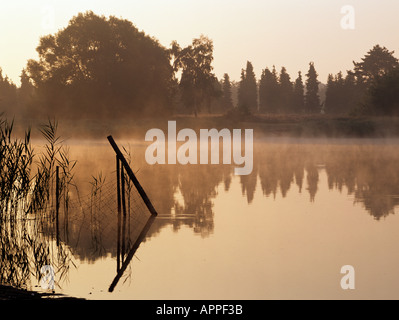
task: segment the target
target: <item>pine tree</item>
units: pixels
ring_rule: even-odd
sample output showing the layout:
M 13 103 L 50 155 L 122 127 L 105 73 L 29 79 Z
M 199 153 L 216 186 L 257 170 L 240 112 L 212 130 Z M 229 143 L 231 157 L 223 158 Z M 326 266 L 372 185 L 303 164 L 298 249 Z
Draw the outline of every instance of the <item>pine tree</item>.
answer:
M 263 70 L 259 84 L 259 106 L 260 112 L 265 113 L 276 113 L 278 109 L 278 94 L 279 86 L 278 82 L 277 73 L 275 68 L 273 65 L 273 71 L 271 71 L 267 68 Z
M 227 111 L 233 108 L 232 93 L 232 87 L 229 76 L 226 72 L 224 75 L 224 78 L 222 84 L 222 107 L 223 111 Z
M 277 71 L 275 65 L 273 65 L 272 72 L 272 80 L 270 89 L 271 103 L 271 107 L 272 113 L 278 113 L 279 111 L 279 83 Z
M 257 99 L 257 87 L 256 78 L 253 69 L 252 63 L 247 60 L 246 70 L 242 70 L 241 74 L 241 78 L 239 92 L 239 107 L 245 110 L 252 112 L 256 112 L 258 108 Z
M 299 70 L 298 75 L 298 76 L 294 84 L 293 95 L 293 112 L 296 113 L 303 113 L 304 111 L 304 85 L 302 79 L 302 75 L 300 71 Z
M 335 83 L 334 78 L 332 74 L 329 74 L 328 76 L 326 92 L 325 105 L 325 112 L 328 114 L 334 114 L 335 112 L 335 99 L 336 95 L 335 88 Z
M 320 98 L 318 94 L 318 90 L 319 82 L 317 79 L 318 75 L 315 69 L 314 64 L 313 62 L 310 62 L 309 67 L 310 65 L 309 70 L 307 74 L 306 73 L 307 78 L 306 83 L 305 105 L 305 109 L 306 113 L 320 113 L 321 109 L 320 102 Z
M 341 71 L 335 76 L 329 73 L 327 84 L 326 96 L 325 105 L 325 110 L 327 114 L 345 114 L 351 111 L 356 105 L 357 93 L 357 89 L 354 76 L 352 73 L 348 72 L 348 73 L 345 79 Z
M 361 99 L 362 92 L 361 91 L 356 81 L 355 74 L 354 76 L 353 72 L 348 71 L 346 77 L 344 81 L 344 93 L 346 104 L 346 112 L 350 112 L 356 108 L 358 103 Z
M 279 97 L 280 113 L 291 113 L 293 108 L 292 109 L 293 93 L 293 85 L 287 72 L 285 67 L 282 67 L 280 74 L 279 81 Z
M 394 70 L 399 68 L 399 60 L 393 56 L 394 51 L 389 51 L 386 47 L 382 47 L 376 44 L 364 57 L 361 62 L 354 62 L 354 72 L 359 83 L 365 83 L 368 87 L 372 82 Z
M 243 70 L 242 68 L 241 73 L 240 80 L 238 88 L 238 108 L 242 111 L 249 112 L 249 109 L 247 103 L 247 99 L 246 94 L 247 96 L 246 80 L 246 76 L 244 68 Z
M 259 109 L 260 113 L 266 113 L 267 111 L 268 104 L 267 87 L 268 78 L 270 78 L 271 74 L 270 70 L 266 68 L 267 69 L 262 70 L 261 76 L 259 82 Z

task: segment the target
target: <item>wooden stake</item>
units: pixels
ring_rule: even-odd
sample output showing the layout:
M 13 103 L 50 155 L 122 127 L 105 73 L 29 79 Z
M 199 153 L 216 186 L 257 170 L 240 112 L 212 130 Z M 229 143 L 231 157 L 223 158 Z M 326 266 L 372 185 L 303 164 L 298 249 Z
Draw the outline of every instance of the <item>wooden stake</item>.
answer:
M 120 251 L 121 245 L 120 241 L 121 235 L 121 205 L 120 176 L 120 161 L 118 155 L 116 157 L 116 163 L 117 183 L 117 205 L 118 209 L 117 218 L 117 271 L 121 270 L 120 269 L 120 265 L 121 249 Z
M 121 185 L 122 205 L 123 218 L 122 227 L 122 261 L 123 263 L 123 258 L 125 254 L 125 241 L 126 237 L 125 233 L 126 229 L 126 212 L 125 187 L 125 179 L 124 170 L 122 166 L 121 171 Z
M 56 237 L 57 247 L 59 244 L 59 208 L 60 204 L 59 201 L 60 196 L 60 192 L 59 187 L 60 189 L 59 182 L 59 166 L 56 166 Z
M 157 212 L 156 211 L 142 187 L 134 174 L 125 158 L 117 145 L 114 140 L 112 136 L 108 136 L 107 139 L 108 139 L 116 154 L 117 154 L 129 177 L 132 181 L 151 214 L 156 216 Z

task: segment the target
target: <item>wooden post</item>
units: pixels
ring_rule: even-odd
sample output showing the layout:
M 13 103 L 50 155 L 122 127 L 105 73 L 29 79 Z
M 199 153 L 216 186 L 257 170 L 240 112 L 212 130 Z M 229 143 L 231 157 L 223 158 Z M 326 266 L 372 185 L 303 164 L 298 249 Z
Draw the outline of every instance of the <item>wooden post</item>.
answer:
M 59 182 L 59 166 L 56 166 L 56 237 L 57 247 L 59 244 L 59 208 L 60 204 L 59 201 L 60 196 L 60 192 L 59 187 L 60 189 Z
M 112 136 L 108 136 L 107 139 L 108 139 L 116 154 L 117 154 L 129 177 L 132 181 L 148 209 L 152 215 L 156 216 L 157 212 L 156 211 L 142 187 L 134 174 L 125 158 L 117 145 L 114 140 Z
M 125 253 L 125 241 L 126 237 L 125 233 L 126 229 L 126 210 L 125 191 L 125 176 L 123 166 L 121 169 L 121 186 L 122 206 L 123 217 L 122 228 L 122 263 Z
M 117 183 L 117 204 L 118 208 L 117 219 L 117 271 L 121 270 L 120 269 L 120 258 L 121 254 L 120 250 L 121 246 L 120 240 L 121 236 L 121 205 L 120 176 L 120 161 L 118 155 L 116 155 L 116 163 Z

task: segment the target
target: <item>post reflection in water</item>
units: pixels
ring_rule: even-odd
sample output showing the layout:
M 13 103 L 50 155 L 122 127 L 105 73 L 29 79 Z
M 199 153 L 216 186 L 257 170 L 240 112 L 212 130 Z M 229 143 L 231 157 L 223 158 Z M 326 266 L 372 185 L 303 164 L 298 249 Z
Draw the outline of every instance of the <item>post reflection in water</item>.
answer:
M 146 235 L 152 224 L 155 219 L 155 216 L 150 216 L 145 224 L 141 230 L 140 234 L 137 236 L 137 240 L 133 244 L 131 248 L 128 253 L 124 253 L 120 247 L 122 253 L 120 258 L 123 266 L 120 266 L 120 261 L 118 256 L 117 258 L 117 273 L 115 277 L 108 290 L 109 292 L 113 292 L 116 286 L 126 270 L 134 256 L 141 242 L 145 239 Z M 140 230 L 140 228 L 136 228 L 136 230 Z M 120 246 L 120 243 L 116 244 Z

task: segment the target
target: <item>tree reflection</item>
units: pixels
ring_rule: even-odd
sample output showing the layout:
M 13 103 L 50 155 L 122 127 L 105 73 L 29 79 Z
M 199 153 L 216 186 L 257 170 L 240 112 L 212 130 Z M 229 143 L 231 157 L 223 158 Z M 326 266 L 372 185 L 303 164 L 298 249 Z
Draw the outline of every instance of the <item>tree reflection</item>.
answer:
M 261 143 L 255 144 L 254 153 L 254 170 L 249 176 L 239 176 L 242 194 L 250 205 L 255 198 L 258 178 L 260 187 L 264 196 L 275 198 L 279 193 L 284 199 L 295 184 L 297 192 L 302 193 L 304 189 L 309 195 L 310 202 L 316 201 L 319 189 L 326 187 L 321 184 L 320 176 L 321 172 L 325 173 L 327 178 L 327 187 L 331 190 L 345 192 L 354 197 L 354 201 L 361 204 L 374 218 L 379 219 L 393 213 L 399 197 L 399 173 L 396 169 L 396 164 L 399 159 L 399 151 L 395 145 L 370 145 L 364 144 L 354 145 L 343 143 L 339 144 L 277 143 Z M 233 166 L 220 165 L 174 166 L 153 166 L 151 170 L 146 170 L 143 179 L 161 184 L 162 188 L 157 187 L 156 183 L 148 183 L 148 190 L 155 202 L 160 205 L 160 212 L 170 215 L 171 219 L 160 223 L 164 226 L 171 223 L 176 231 L 183 225 L 193 228 L 194 232 L 199 233 L 205 236 L 213 230 L 213 201 L 217 194 L 217 190 L 219 185 L 228 191 L 233 177 Z M 181 194 L 182 198 L 180 202 L 173 197 L 178 190 Z M 139 165 L 146 167 L 145 163 Z
M 396 168 L 399 158 L 399 151 L 395 145 L 389 145 L 301 143 L 259 143 L 254 146 L 254 168 L 252 174 L 247 176 L 234 176 L 234 165 L 148 165 L 142 155 L 145 149 L 137 148 L 132 164 L 133 169 L 159 214 L 143 240 L 154 237 L 165 228 L 170 228 L 176 232 L 184 228 L 190 229 L 194 233 L 206 238 L 214 232 L 214 203 L 219 191 L 229 192 L 233 183 L 238 182 L 245 200 L 249 205 L 258 197 L 257 188 L 261 191 L 264 197 L 281 198 L 285 199 L 296 193 L 305 193 L 311 203 L 317 201 L 319 191 L 326 188 L 350 195 L 355 203 L 359 204 L 372 216 L 377 220 L 394 213 L 399 201 L 399 173 Z M 102 197 L 101 203 L 95 200 L 95 206 L 87 210 L 77 210 L 70 204 L 68 228 L 61 222 L 61 230 L 70 230 L 60 238 L 82 259 L 94 260 L 109 253 L 116 257 L 115 239 L 116 199 L 114 181 L 108 178 L 103 189 L 97 195 Z M 128 227 L 136 226 L 133 210 Z M 113 166 L 114 158 L 108 161 L 102 160 L 102 165 Z

